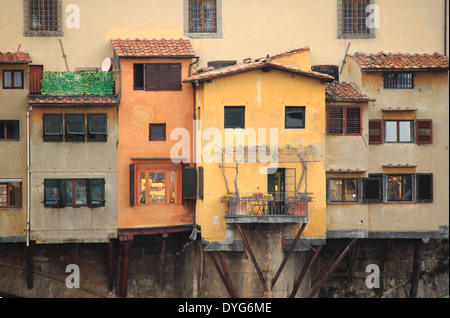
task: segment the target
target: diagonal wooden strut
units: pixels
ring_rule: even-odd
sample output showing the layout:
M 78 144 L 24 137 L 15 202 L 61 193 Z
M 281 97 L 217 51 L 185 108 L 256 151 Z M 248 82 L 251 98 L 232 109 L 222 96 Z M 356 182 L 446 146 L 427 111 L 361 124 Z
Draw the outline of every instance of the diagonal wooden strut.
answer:
M 332 275 L 334 271 L 341 262 L 346 255 L 350 250 L 352 246 L 359 239 L 355 238 L 347 245 L 347 246 L 343 251 L 338 258 L 333 264 L 329 270 L 326 273 L 324 277 L 318 284 L 310 294 L 307 298 L 312 298 L 320 289 Z
M 301 227 L 298 231 L 294 240 L 284 258 L 273 280 L 272 281 L 271 288 L 273 288 L 279 277 L 284 267 L 299 239 L 306 226 L 306 223 L 303 223 Z
M 221 252 L 219 252 L 219 257 L 223 267 L 225 264 L 224 270 L 226 274 L 223 273 L 219 267 L 219 266 L 212 253 L 214 252 L 207 252 L 207 254 L 210 258 L 214 265 L 221 279 L 227 290 L 227 291 L 232 298 L 236 298 L 236 295 L 230 278 L 228 272 L 228 270 L 224 261 L 223 256 Z
M 266 290 L 267 292 L 267 287 L 261 271 L 257 263 L 249 244 L 247 238 L 242 229 L 240 225 L 241 224 L 236 224 L 239 231 L 244 242 L 244 244 L 250 256 L 254 266 L 258 274 L 260 280 L 263 286 L 265 292 Z
M 315 261 L 317 257 L 323 246 L 324 245 L 319 245 L 315 252 L 311 251 L 309 257 L 303 266 L 302 270 L 298 277 L 296 282 L 295 283 L 292 291 L 289 297 L 291 298 L 295 297 L 296 294 L 307 272 Z

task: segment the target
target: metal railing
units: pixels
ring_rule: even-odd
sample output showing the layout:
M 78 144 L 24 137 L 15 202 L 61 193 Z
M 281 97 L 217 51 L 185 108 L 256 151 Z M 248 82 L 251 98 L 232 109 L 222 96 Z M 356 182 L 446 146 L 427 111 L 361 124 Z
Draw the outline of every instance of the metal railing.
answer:
M 226 216 L 291 216 L 295 215 L 300 216 L 308 216 L 308 202 L 312 202 L 311 193 L 289 193 L 285 192 L 283 193 L 240 193 L 237 195 L 229 195 L 221 198 L 222 202 L 228 203 L 227 204 Z

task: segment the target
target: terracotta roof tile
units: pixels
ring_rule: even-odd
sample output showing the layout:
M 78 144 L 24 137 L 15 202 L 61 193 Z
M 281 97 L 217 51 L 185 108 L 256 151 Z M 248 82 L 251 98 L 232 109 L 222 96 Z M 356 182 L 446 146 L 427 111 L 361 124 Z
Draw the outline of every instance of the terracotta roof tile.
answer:
M 358 63 L 362 70 L 370 71 L 383 70 L 444 70 L 449 68 L 449 58 L 438 53 L 430 54 L 414 54 L 392 53 L 386 53 L 382 52 L 375 54 L 366 54 L 357 52 L 353 55 L 347 55 L 354 59 Z
M 111 41 L 118 57 L 170 57 L 175 56 L 194 57 L 196 54 L 189 40 L 179 39 L 153 39 L 149 40 L 145 39 L 112 39 Z
M 268 57 L 255 59 L 247 58 L 239 63 L 218 69 L 204 68 L 198 71 L 189 78 L 185 80 L 185 82 L 202 81 L 240 73 L 265 67 L 270 67 L 298 74 L 321 79 L 327 81 L 331 81 L 335 78 L 329 75 L 309 70 L 305 70 L 295 67 L 278 63 L 272 61 L 273 58 L 295 53 L 294 51 L 304 50 L 308 48 L 301 48 L 303 49 L 291 50 L 291 51 Z
M 32 62 L 30 57 L 28 53 L 19 51 L 17 52 L 6 52 L 4 53 L 0 52 L 0 64 L 3 63 L 30 63 Z
M 356 89 L 349 83 L 345 82 L 339 83 L 326 83 L 326 97 L 328 100 L 345 101 L 367 101 L 372 100 L 368 96 L 360 92 Z

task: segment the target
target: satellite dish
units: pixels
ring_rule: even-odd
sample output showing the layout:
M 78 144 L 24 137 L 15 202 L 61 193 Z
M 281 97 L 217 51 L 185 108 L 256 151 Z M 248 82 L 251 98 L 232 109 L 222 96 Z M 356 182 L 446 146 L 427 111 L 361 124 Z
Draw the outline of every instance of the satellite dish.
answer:
M 104 59 L 101 66 L 101 70 L 104 71 L 109 71 L 111 68 L 112 62 L 111 64 L 111 59 L 108 57 Z

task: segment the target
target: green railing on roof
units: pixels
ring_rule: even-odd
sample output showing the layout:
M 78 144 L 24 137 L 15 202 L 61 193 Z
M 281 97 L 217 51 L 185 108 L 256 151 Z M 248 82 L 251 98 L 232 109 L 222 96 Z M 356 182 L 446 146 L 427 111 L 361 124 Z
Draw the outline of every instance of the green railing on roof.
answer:
M 94 71 L 86 71 L 84 72 L 44 72 L 41 81 L 42 85 L 41 94 L 44 95 L 113 95 L 115 90 L 114 76 L 114 72 Z

